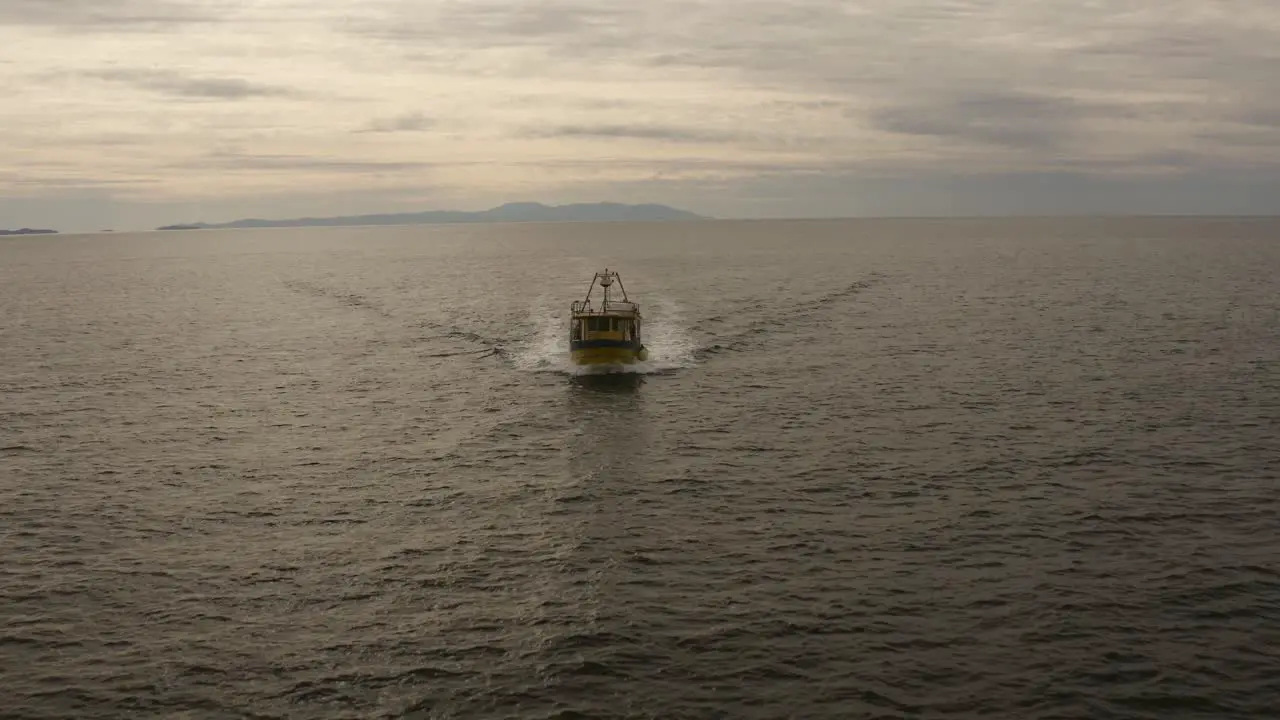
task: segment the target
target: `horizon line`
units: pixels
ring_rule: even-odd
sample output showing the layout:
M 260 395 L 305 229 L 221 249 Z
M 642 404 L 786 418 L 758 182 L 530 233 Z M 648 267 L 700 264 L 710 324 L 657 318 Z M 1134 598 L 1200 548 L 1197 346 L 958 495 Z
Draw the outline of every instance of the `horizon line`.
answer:
M 642 220 L 619 219 L 563 220 L 482 220 L 467 222 L 422 222 L 337 225 L 296 225 L 261 227 L 193 227 L 182 229 L 145 228 L 141 229 L 112 229 L 63 231 L 52 228 L 18 227 L 12 229 L 0 227 L 0 231 L 9 231 L 2 237 L 15 238 L 48 238 L 49 234 L 60 236 L 208 231 L 343 230 L 357 228 L 385 228 L 536 224 L 613 224 L 624 223 L 652 225 L 707 222 L 804 222 L 902 220 L 1044 220 L 1067 219 L 1079 220 L 1166 219 L 1280 219 L 1280 214 L 1181 212 L 1157 213 L 1079 213 L 1026 214 L 1008 213 L 974 214 L 798 215 L 794 216 L 730 217 L 703 216 L 692 218 Z M 415 214 L 414 210 L 400 213 L 366 213 L 361 215 L 332 217 L 360 217 L 364 215 L 384 215 Z M 16 233 L 21 229 L 53 231 L 45 233 Z M 443 210 L 417 212 L 471 212 Z M 169 227 L 187 225 L 189 223 L 176 223 Z M 297 220 L 324 219 L 305 217 Z M 242 220 L 256 220 L 260 218 L 245 218 Z

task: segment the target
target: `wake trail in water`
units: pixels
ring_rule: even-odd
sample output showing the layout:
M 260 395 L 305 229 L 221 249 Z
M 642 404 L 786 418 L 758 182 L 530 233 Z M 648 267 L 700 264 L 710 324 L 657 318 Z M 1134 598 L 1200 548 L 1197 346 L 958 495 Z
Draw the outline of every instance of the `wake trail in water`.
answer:
M 483 357 L 503 354 L 501 340 L 482 335 L 452 324 L 428 321 L 417 322 L 418 327 L 436 333 L 429 336 L 418 338 L 419 343 L 441 340 L 452 341 L 456 343 L 484 345 L 483 349 L 452 351 L 424 354 L 424 358 L 442 358 L 471 355 Z M 394 319 L 394 314 L 377 302 L 364 295 L 317 283 L 300 280 L 285 280 L 276 275 L 283 286 L 297 293 L 331 301 L 351 309 L 369 312 L 387 319 Z
M 466 356 L 474 356 L 474 359 L 481 359 L 487 357 L 502 355 L 502 349 L 498 347 L 477 350 L 437 353 L 425 354 L 420 357 L 429 358 L 442 358 Z
M 656 298 L 654 305 L 655 310 L 652 319 L 646 318 L 644 342 L 649 351 L 649 359 L 644 365 L 648 366 L 651 372 L 659 372 L 689 367 L 697 363 L 697 354 L 698 344 L 685 320 L 680 305 L 667 298 Z
M 369 312 L 385 318 L 391 318 L 391 314 L 388 310 L 366 296 L 361 294 L 302 280 L 285 280 L 276 275 L 277 279 L 285 287 L 294 292 L 318 298 L 322 298 L 350 308 Z
M 739 314 L 749 321 L 743 327 L 722 332 L 713 328 L 732 319 L 717 315 L 699 324 L 708 339 L 693 351 L 693 356 L 700 359 L 716 354 L 746 350 L 768 342 L 772 337 L 796 325 L 811 322 L 820 322 L 822 314 L 872 288 L 885 280 L 885 276 L 874 272 L 864 279 L 849 283 L 815 298 L 795 301 L 787 305 L 761 299 L 743 302 Z
M 619 368 L 578 366 L 570 363 L 568 348 L 568 308 L 562 304 L 563 295 L 539 297 L 530 307 L 529 324 L 532 328 L 524 340 L 488 336 L 464 325 L 421 319 L 415 325 L 431 334 L 415 338 L 419 344 L 440 341 L 471 348 L 425 353 L 420 356 L 429 359 L 466 358 L 477 360 L 495 357 L 504 359 L 518 369 L 531 372 L 546 372 L 571 375 L 589 375 L 606 373 L 652 374 L 669 372 L 694 365 L 705 350 L 699 346 L 678 304 L 668 298 L 657 297 L 651 300 L 644 314 L 643 341 L 648 353 L 648 360 Z M 296 292 L 330 300 L 353 309 L 371 312 L 389 319 L 394 315 L 366 296 L 310 282 L 281 280 L 282 284 Z

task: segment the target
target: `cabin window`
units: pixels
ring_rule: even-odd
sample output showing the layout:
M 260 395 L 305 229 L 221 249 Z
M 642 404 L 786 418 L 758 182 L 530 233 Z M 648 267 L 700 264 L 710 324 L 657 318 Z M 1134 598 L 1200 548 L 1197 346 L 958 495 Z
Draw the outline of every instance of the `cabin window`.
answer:
M 596 333 L 621 333 L 626 340 L 631 340 L 638 334 L 634 322 L 629 318 L 595 317 L 588 317 L 583 320 L 574 322 L 586 322 L 581 326 L 575 324 L 575 337 L 580 332 L 580 328 L 585 329 L 585 334 Z

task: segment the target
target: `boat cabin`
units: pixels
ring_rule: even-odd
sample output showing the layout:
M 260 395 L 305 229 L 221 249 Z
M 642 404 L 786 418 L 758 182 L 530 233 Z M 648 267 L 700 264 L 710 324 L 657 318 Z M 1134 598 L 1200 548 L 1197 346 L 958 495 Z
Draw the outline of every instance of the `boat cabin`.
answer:
M 586 345 L 641 348 L 641 317 L 638 305 L 628 300 L 618 273 L 607 270 L 596 274 L 585 298 L 572 304 L 571 308 L 570 339 L 571 347 L 582 347 Z M 592 292 L 596 285 L 600 286 L 603 296 L 596 305 L 592 299 Z M 615 299 L 612 293 L 615 283 L 622 299 Z
M 577 314 L 573 319 L 571 326 L 571 341 L 577 342 L 603 340 L 618 341 L 630 343 L 639 340 L 638 322 L 634 314 Z

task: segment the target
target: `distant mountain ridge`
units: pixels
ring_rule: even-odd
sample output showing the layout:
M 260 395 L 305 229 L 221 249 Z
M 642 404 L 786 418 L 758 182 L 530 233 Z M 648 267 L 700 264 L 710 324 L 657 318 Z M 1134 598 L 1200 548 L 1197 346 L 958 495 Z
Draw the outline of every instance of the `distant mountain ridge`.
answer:
M 24 228 L 26 227 L 14 230 L 0 229 L 0 236 L 23 235 L 48 234 L 57 234 L 58 231 L 50 229 Z
M 158 230 L 294 227 L 327 227 L 373 225 L 399 225 L 498 222 L 648 221 L 672 221 L 710 219 L 701 215 L 659 204 L 586 203 L 550 206 L 534 202 L 512 202 L 490 209 L 476 212 L 441 210 L 419 212 L 374 214 L 315 218 L 311 217 L 279 220 L 243 219 L 225 223 L 195 223 L 164 226 Z

